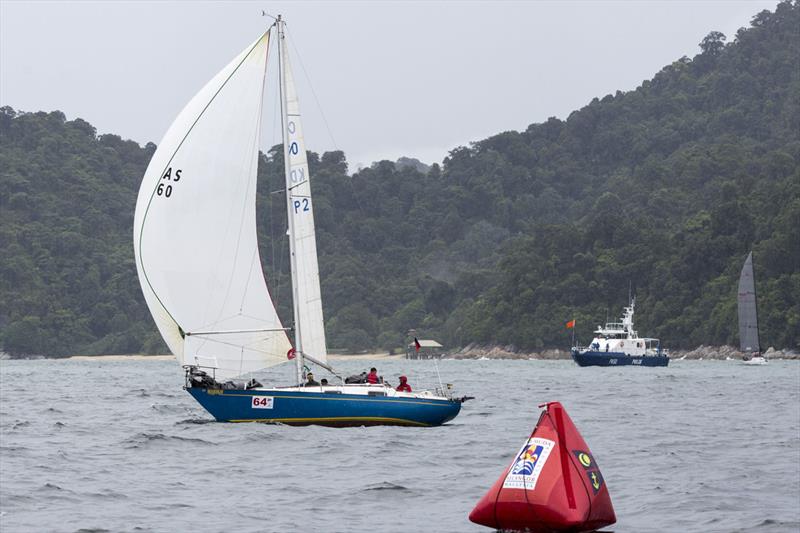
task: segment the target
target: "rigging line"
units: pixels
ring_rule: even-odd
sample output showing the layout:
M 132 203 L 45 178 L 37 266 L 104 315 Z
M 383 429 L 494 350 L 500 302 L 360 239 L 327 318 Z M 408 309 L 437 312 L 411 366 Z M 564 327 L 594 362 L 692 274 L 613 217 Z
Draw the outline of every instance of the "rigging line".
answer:
M 203 337 L 197 337 L 204 341 L 204 346 L 205 343 L 218 344 L 229 346 L 242 349 L 243 345 L 239 343 L 233 343 L 215 339 L 211 339 Z M 259 353 L 278 359 L 284 357 L 267 351 L 254 348 L 248 348 L 248 350 Z M 209 357 L 211 356 L 206 356 L 195 354 L 196 357 Z
M 252 315 L 242 312 L 228 315 L 215 321 L 206 323 L 194 328 L 194 331 L 201 331 L 210 330 L 227 321 L 239 317 L 243 317 L 254 320 L 259 323 L 268 324 L 279 324 L 279 321 L 275 320 L 269 320 L 261 316 Z
M 276 284 L 276 300 L 275 298 L 276 306 L 280 299 L 280 295 L 284 282 L 285 277 L 283 274 L 283 260 L 285 256 L 287 246 L 286 243 L 288 227 L 281 232 L 281 236 L 279 240 L 278 247 L 279 253 L 277 258 L 276 277 L 277 277 Z
M 258 123 L 255 134 L 256 165 L 254 203 L 255 203 L 254 214 L 257 215 L 258 193 L 258 172 L 261 154 L 259 145 L 260 135 L 262 129 L 264 96 L 266 90 L 267 70 L 270 54 L 270 44 L 268 38 L 267 45 L 267 51 L 264 63 L 264 72 L 262 78 L 262 83 L 258 111 Z M 263 267 L 261 266 L 258 242 L 258 224 L 256 215 L 255 231 L 256 229 L 256 242 L 251 259 L 247 277 L 240 302 L 239 310 L 241 314 L 243 309 L 255 263 L 258 262 L 263 277 Z M 241 226 L 240 224 L 239 240 L 241 240 Z M 237 251 L 238 253 L 239 242 L 237 242 Z M 263 10 L 262 14 L 267 15 Z M 248 191 L 250 185 L 248 181 Z
M 275 229 L 278 225 L 275 223 L 274 194 L 270 194 L 270 242 L 272 249 L 272 265 L 275 275 L 275 296 L 274 300 L 277 314 L 277 309 L 280 304 L 281 298 L 281 290 L 285 276 L 283 274 L 283 259 L 286 249 L 286 234 L 288 230 L 288 215 L 279 219 L 284 221 L 278 244 L 277 267 L 275 257 Z M 283 111 L 278 112 L 277 110 L 281 100 L 281 91 L 277 90 L 275 93 L 273 116 L 280 115 L 281 119 L 273 121 L 274 130 L 277 131 L 280 125 L 281 130 L 281 144 L 283 144 Z M 280 47 L 277 42 L 280 37 L 280 32 L 276 30 L 274 39 L 277 50 L 275 54 L 275 76 L 281 80 Z M 280 178 L 279 182 L 282 190 L 286 188 L 286 177 L 282 171 L 278 174 Z M 286 151 L 281 151 L 284 158 L 286 157 Z M 273 133 L 273 143 L 277 136 Z M 287 204 L 283 202 L 284 207 Z M 280 314 L 278 318 L 280 321 Z
M 280 354 L 276 354 L 264 350 L 260 350 L 254 347 L 264 342 L 269 340 L 269 338 L 257 338 L 252 341 L 246 343 L 230 341 L 223 341 L 208 339 L 205 340 L 209 343 L 215 343 L 225 345 L 259 353 L 264 356 L 271 357 L 281 362 L 284 362 L 284 356 Z M 204 357 L 208 358 L 217 356 L 212 356 L 196 355 L 196 357 Z
M 325 125 L 327 131 L 332 141 L 336 151 L 341 151 L 334 137 L 322 107 L 320 103 L 313 85 L 305 67 L 299 50 L 290 34 L 286 30 L 284 26 L 284 34 L 287 35 L 294 49 L 302 70 L 307 80 L 316 104 Z M 351 191 L 359 212 L 363 219 L 365 212 L 362 203 L 355 189 L 352 178 L 353 177 L 347 176 L 347 181 L 350 187 Z
M 284 28 L 284 33 L 288 36 L 294 50 L 295 50 L 295 54 L 299 61 L 304 74 L 309 84 L 309 87 L 314 98 L 326 128 L 327 132 L 330 137 L 335 149 L 339 151 L 338 144 L 335 139 L 324 112 L 315 91 L 309 75 L 306 70 L 298 48 L 295 44 L 290 34 Z
M 273 299 L 277 316 L 277 311 L 280 304 L 282 276 L 282 253 L 276 258 L 275 216 L 274 199 L 275 192 L 271 192 L 269 197 L 270 209 L 270 230 L 271 264 L 275 281 L 275 298 Z M 273 118 L 279 115 L 278 107 L 280 99 L 280 91 L 276 90 L 273 96 Z M 280 67 L 278 55 L 280 52 L 280 48 L 277 44 L 279 33 L 276 27 L 275 43 L 276 51 L 274 60 L 276 73 Z M 272 120 L 273 128 L 271 145 L 275 146 L 280 120 Z M 279 250 L 283 250 L 283 245 L 285 234 L 285 229 L 280 240 Z M 282 185 L 281 192 L 285 187 L 284 183 L 285 177 L 278 182 Z M 272 161 L 274 164 L 275 160 L 273 157 Z M 282 133 L 281 135 L 281 144 L 282 142 Z
M 206 331 L 187 332 L 186 336 L 200 336 L 217 335 L 242 334 L 255 333 L 268 333 L 285 331 L 289 328 L 260 328 L 248 329 L 230 330 Z M 266 335 L 264 339 L 268 338 Z
M 162 177 L 171 164 L 173 160 L 191 132 L 222 90 L 228 83 L 239 69 L 263 40 L 265 35 L 270 36 L 270 32 L 268 29 L 256 42 L 230 74 L 220 86 L 192 124 L 168 160 L 162 171 L 158 174 L 159 178 L 155 183 L 142 218 L 142 221 L 139 233 L 139 262 L 141 265 L 145 280 L 159 303 L 164 310 L 179 328 L 178 322 L 166 307 L 150 281 L 144 264 L 142 244 L 144 226 L 157 189 L 161 181 Z
M 274 221 L 274 204 L 273 199 L 274 195 L 272 192 L 269 196 L 269 219 L 270 241 L 271 252 L 270 259 L 270 266 L 272 267 L 272 271 L 275 276 L 277 285 L 279 286 L 280 278 L 280 274 L 276 271 L 275 266 L 276 261 L 275 254 L 275 244 Z M 276 293 L 275 304 L 276 308 L 278 305 L 277 294 Z
M 240 344 L 245 349 L 255 351 L 260 351 L 252 347 L 271 340 L 266 337 L 264 338 L 255 338 L 252 342 Z M 261 353 L 280 360 L 282 362 L 289 360 L 285 358 L 285 355 L 276 355 L 271 352 L 261 352 Z
M 270 148 L 282 143 L 282 133 L 279 141 L 278 139 L 278 133 L 280 130 L 280 120 L 272 120 L 272 136 Z M 273 103 L 273 107 L 272 118 L 278 117 L 280 113 L 279 108 L 280 96 L 278 88 L 274 86 Z M 276 48 L 275 59 L 273 59 L 274 69 L 277 74 L 279 68 L 278 53 L 279 48 L 277 42 L 273 45 Z M 276 34 L 278 33 L 276 28 Z
M 207 322 L 193 329 L 196 330 L 205 330 L 210 329 L 214 327 L 231 319 L 235 318 L 241 314 L 240 312 L 236 314 L 232 314 L 230 315 L 211 322 Z
M 246 184 L 241 204 L 233 204 L 231 211 L 232 216 L 226 218 L 230 221 L 235 219 L 235 214 L 239 213 L 238 228 L 236 235 L 236 243 L 232 255 L 234 259 L 228 278 L 228 283 L 220 309 L 224 309 L 231 295 L 233 285 L 235 277 L 233 274 L 235 272 L 240 261 L 239 254 L 242 241 L 242 229 L 245 224 L 245 214 L 247 211 L 247 202 L 249 191 L 252 185 L 251 182 L 257 180 L 257 160 L 256 163 L 256 173 L 255 180 L 248 180 Z M 240 303 L 240 311 L 247 293 L 247 288 L 250 282 L 253 262 L 251 257 L 250 264 L 242 293 L 242 299 Z M 252 150 L 258 151 L 257 144 L 258 130 L 256 129 L 254 142 L 248 144 L 254 148 L 244 156 L 244 160 L 251 160 L 253 155 Z M 224 254 L 224 248 L 221 248 L 218 263 L 222 258 Z M 257 227 L 256 230 L 256 243 L 254 254 L 257 254 Z M 253 201 L 255 204 L 255 196 Z
M 251 315 L 245 313 L 241 313 L 236 316 L 240 316 L 254 320 L 262 323 L 273 324 L 277 327 L 282 327 L 279 318 L 272 321 L 268 321 L 262 317 Z M 282 329 L 287 329 L 286 327 Z
M 248 293 L 247 287 L 249 287 L 251 276 L 252 276 L 253 268 L 255 264 L 259 258 L 258 249 L 258 232 L 256 228 L 256 246 L 251 256 L 250 265 L 245 285 L 242 291 L 242 296 L 240 302 L 239 308 L 239 312 L 242 313 L 244 308 L 244 304 L 246 297 Z
M 242 229 L 245 223 L 250 188 L 254 188 L 253 205 L 253 214 L 255 219 L 257 196 L 257 188 L 260 132 L 262 123 L 264 90 L 266 82 L 266 64 L 269 53 L 269 42 L 268 40 L 264 65 L 261 88 L 258 99 L 257 122 L 256 127 L 252 133 L 251 142 L 247 145 L 251 148 L 242 156 L 240 167 L 252 169 L 252 161 L 255 154 L 255 172 L 253 178 L 246 181 L 244 193 L 241 197 L 243 201 L 238 205 L 234 204 L 235 212 L 239 213 L 238 229 L 236 243 L 233 254 L 234 260 L 221 308 L 223 309 L 231 296 L 231 292 L 235 276 L 233 275 L 239 262 L 239 251 L 242 240 Z M 247 277 L 242 292 L 242 297 L 240 303 L 240 312 L 244 303 L 253 269 L 253 258 L 251 258 Z M 256 234 L 254 255 L 258 258 L 258 237 L 257 224 L 254 219 Z M 220 260 L 223 254 L 223 249 L 220 249 Z M 233 216 L 228 218 L 229 221 L 234 220 Z

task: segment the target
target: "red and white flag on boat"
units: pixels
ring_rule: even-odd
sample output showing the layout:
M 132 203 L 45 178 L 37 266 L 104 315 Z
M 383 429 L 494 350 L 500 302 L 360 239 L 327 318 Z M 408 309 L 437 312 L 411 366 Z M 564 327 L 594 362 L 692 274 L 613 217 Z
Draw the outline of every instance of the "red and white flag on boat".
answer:
M 418 352 L 420 351 L 421 347 L 421 345 L 416 337 L 414 339 L 415 351 Z
M 509 467 L 470 513 L 469 518 L 473 522 L 496 529 L 537 533 L 560 531 L 592 531 L 617 522 L 608 490 L 595 459 L 560 402 L 546 403 L 535 428 Z

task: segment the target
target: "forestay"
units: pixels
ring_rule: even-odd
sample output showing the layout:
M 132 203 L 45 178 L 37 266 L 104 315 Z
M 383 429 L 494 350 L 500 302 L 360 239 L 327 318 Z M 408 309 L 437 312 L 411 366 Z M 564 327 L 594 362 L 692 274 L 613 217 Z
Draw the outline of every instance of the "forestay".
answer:
M 284 152 L 287 158 L 286 173 L 291 250 L 294 255 L 292 278 L 294 285 L 297 349 L 323 363 L 327 362 L 327 354 L 323 318 L 310 181 L 309 171 L 300 117 L 298 98 L 290 65 L 287 46 L 281 46 L 285 105 L 285 114 L 284 125 L 287 145 Z
M 142 182 L 137 202 L 134 225 L 134 242 L 138 274 L 147 303 L 161 334 L 180 363 L 215 367 L 217 379 L 225 379 L 285 361 L 290 345 L 271 300 L 261 267 L 257 244 L 255 201 L 261 111 L 269 36 L 268 31 L 215 76 L 184 108 L 170 127 L 150 163 Z
M 760 352 L 757 317 L 756 298 L 752 258 L 752 251 L 748 256 L 743 266 L 740 276 L 738 288 L 738 304 L 740 347 L 741 352 Z

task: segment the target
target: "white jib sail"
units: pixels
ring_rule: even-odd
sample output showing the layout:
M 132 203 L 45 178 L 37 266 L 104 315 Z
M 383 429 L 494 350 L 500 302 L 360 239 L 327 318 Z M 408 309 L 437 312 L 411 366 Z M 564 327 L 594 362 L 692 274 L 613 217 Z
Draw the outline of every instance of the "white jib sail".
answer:
M 138 275 L 146 301 L 162 336 L 180 363 L 214 367 L 217 379 L 226 379 L 286 361 L 286 354 L 291 346 L 277 315 L 263 275 L 257 243 L 255 200 L 262 96 L 269 39 L 267 32 L 217 74 L 186 106 L 171 125 L 148 166 L 139 191 L 134 222 L 134 243 Z
M 283 78 L 286 104 L 284 125 L 286 132 L 287 147 L 284 152 L 288 158 L 286 181 L 288 197 L 287 207 L 289 211 L 291 248 L 295 255 L 293 278 L 295 299 L 297 338 L 298 349 L 323 363 L 327 363 L 327 356 L 321 296 L 309 171 L 299 109 L 299 103 L 289 59 L 288 46 L 282 46 Z

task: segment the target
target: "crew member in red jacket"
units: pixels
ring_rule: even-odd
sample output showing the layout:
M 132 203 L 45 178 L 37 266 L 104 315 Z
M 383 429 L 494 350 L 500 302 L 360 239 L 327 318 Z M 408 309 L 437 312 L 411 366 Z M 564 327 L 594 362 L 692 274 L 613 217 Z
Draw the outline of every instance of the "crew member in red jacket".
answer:
M 405 376 L 400 376 L 400 384 L 396 387 L 396 391 L 405 392 L 412 392 L 412 388 L 410 386 L 407 382 L 407 377 Z
M 370 370 L 369 374 L 367 376 L 367 382 L 370 384 L 378 384 L 380 381 L 379 377 L 377 373 L 377 369 L 373 366 Z

